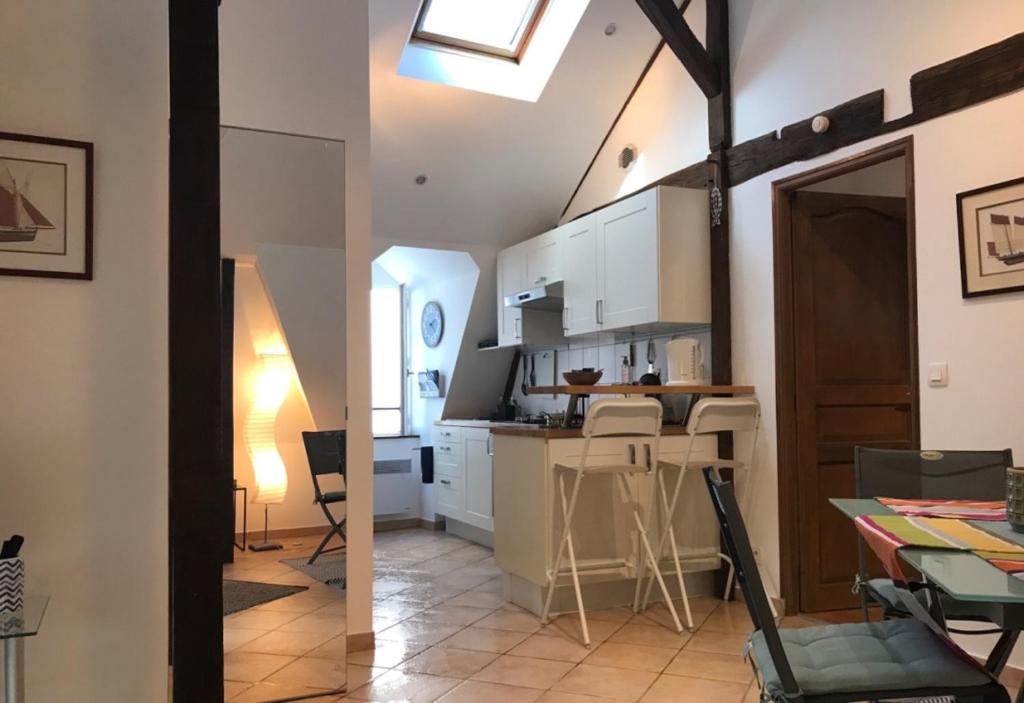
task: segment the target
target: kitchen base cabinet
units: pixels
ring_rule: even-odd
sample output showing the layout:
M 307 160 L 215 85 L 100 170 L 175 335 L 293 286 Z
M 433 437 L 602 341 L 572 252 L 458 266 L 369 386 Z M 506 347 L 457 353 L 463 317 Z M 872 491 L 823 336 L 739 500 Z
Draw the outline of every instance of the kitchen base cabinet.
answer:
M 563 527 L 554 464 L 578 464 L 584 439 L 557 439 L 496 433 L 494 437 L 495 459 L 494 485 L 496 498 L 494 519 L 495 561 L 506 577 L 506 599 L 539 615 L 549 572 L 552 568 Z M 581 574 L 585 605 L 590 610 L 632 604 L 640 542 L 629 506 L 624 503 L 610 476 L 588 476 L 583 482 L 573 525 L 574 547 Z M 700 472 L 690 472 L 685 480 L 673 524 L 690 596 L 712 593 L 713 571 L 720 568 L 718 523 Z M 628 461 L 627 439 L 595 437 L 590 448 L 594 463 Z M 668 461 L 681 461 L 690 439 L 686 434 L 662 436 L 658 458 Z M 554 613 L 575 610 L 574 594 L 568 577 L 561 577 L 554 597 Z M 632 494 L 640 500 L 642 515 L 646 518 L 651 499 L 651 480 L 646 476 L 630 476 Z M 714 437 L 698 437 L 693 459 L 715 457 Z M 668 549 L 661 565 L 664 574 L 674 573 Z M 677 592 L 674 578 L 665 578 L 671 592 Z M 651 526 L 651 535 L 661 534 L 656 519 Z M 566 486 L 571 487 L 571 474 L 566 473 Z M 651 598 L 660 598 L 656 588 Z
M 487 533 L 493 532 L 493 459 L 491 455 L 491 437 L 489 429 L 473 427 L 454 427 L 447 425 L 438 425 L 434 431 L 435 481 L 436 513 Z

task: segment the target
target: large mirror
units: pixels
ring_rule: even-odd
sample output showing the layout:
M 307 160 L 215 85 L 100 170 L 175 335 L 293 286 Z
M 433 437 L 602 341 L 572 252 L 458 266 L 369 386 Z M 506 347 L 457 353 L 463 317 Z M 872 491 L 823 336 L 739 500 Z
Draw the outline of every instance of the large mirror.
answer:
M 231 458 L 235 487 L 234 545 L 224 569 L 225 700 L 245 702 L 293 700 L 344 693 L 346 685 L 346 652 L 345 317 L 344 144 L 338 141 L 224 126 L 221 135 L 221 196 L 225 294 L 233 344 L 223 352 L 232 377 Z

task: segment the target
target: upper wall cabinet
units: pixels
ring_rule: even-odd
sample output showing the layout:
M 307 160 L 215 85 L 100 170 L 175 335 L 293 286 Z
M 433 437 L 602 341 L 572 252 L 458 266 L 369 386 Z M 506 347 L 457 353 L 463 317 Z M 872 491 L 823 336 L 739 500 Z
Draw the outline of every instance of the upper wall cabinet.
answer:
M 528 288 L 563 281 L 564 301 L 562 324 L 566 337 L 604 331 L 651 331 L 665 325 L 710 324 L 710 273 L 709 220 L 707 192 L 700 190 L 658 186 L 611 205 L 499 253 L 499 343 L 504 346 L 522 343 L 522 309 L 504 307 L 504 296 Z
M 498 283 L 498 300 L 499 346 L 514 346 L 526 343 L 550 343 L 563 335 L 562 318 L 558 311 L 529 311 L 525 316 L 522 308 L 504 306 L 504 298 L 527 290 L 557 283 L 563 280 L 563 239 L 558 228 L 499 252 L 497 269 Z

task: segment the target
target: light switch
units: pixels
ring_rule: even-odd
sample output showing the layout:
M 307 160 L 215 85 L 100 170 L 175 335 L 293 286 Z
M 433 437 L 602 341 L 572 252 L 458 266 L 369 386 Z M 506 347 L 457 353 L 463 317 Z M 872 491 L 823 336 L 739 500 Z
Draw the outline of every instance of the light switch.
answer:
M 944 387 L 948 386 L 948 364 L 944 362 L 929 363 L 928 370 L 928 385 L 931 387 Z

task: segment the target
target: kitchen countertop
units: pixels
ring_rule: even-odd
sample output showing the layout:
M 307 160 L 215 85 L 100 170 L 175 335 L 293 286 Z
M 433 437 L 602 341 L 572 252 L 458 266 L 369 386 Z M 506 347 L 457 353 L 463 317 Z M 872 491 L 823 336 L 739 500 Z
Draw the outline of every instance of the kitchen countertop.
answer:
M 490 429 L 492 434 L 501 435 L 545 438 L 550 439 L 566 439 L 583 437 L 581 428 L 546 427 L 524 423 L 508 422 L 495 422 L 484 420 L 471 420 L 449 419 L 435 422 L 440 426 L 455 426 Z M 662 428 L 662 436 L 687 434 L 685 426 L 680 425 L 667 425 Z

